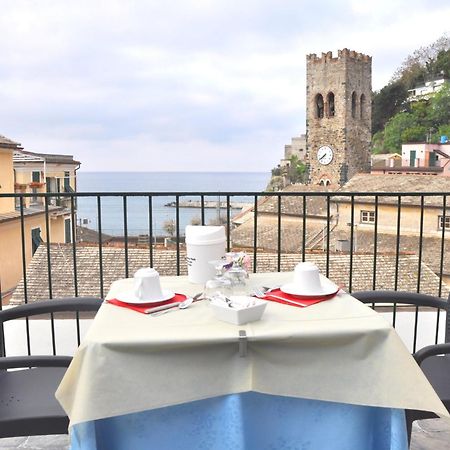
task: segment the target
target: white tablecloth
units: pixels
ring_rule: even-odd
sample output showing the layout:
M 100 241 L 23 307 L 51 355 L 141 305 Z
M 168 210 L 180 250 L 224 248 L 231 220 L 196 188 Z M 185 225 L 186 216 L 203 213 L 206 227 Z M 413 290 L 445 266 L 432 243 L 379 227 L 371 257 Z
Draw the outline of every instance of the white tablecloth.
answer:
M 217 321 L 207 301 L 194 303 L 189 309 L 174 311 L 158 317 L 152 317 L 109 304 L 102 305 L 87 336 L 77 352 L 57 392 L 57 397 L 69 416 L 72 424 L 136 412 L 229 394 L 252 391 L 268 394 L 380 407 L 429 410 L 448 418 L 447 411 L 393 329 L 381 316 L 346 293 L 332 299 L 306 308 L 293 307 L 270 302 L 261 321 L 239 326 Z M 167 277 L 162 279 L 163 287 L 182 293 L 195 294 L 202 288 L 188 283 L 186 277 Z M 290 273 L 251 275 L 251 285 L 283 283 L 293 277 Z M 113 283 L 108 299 L 131 288 L 133 280 L 121 280 Z M 239 357 L 238 330 L 245 330 L 248 337 L 248 352 L 246 357 Z

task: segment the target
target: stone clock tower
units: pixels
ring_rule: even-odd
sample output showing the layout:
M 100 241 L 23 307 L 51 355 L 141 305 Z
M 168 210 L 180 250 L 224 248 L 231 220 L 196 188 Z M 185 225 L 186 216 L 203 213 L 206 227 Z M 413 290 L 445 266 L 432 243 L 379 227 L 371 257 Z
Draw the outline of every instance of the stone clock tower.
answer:
M 306 94 L 307 108 L 307 148 L 310 171 L 309 176 L 311 184 L 342 185 L 358 172 L 370 172 L 371 121 L 371 57 L 348 49 L 338 50 L 338 56 L 333 58 L 332 52 L 324 53 L 319 58 L 314 54 L 307 55 L 307 90 Z

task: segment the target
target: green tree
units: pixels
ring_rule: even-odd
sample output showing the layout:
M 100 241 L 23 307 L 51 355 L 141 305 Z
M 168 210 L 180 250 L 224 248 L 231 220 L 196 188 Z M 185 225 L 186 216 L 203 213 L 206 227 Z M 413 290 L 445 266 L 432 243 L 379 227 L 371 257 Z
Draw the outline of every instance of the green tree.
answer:
M 446 50 L 441 50 L 438 54 L 436 58 L 432 63 L 430 68 L 432 74 L 437 75 L 441 75 L 447 78 L 450 78 L 450 49 Z
M 441 125 L 438 130 L 438 134 L 437 132 L 438 137 L 437 140 L 439 140 L 441 136 L 447 136 L 447 137 L 450 141 L 450 124 L 446 124 L 448 125 Z
M 387 153 L 384 148 L 384 130 L 380 130 L 373 135 L 372 142 L 372 151 L 374 154 L 378 154 Z
M 394 74 L 392 81 L 399 81 L 408 89 L 412 89 L 418 82 L 424 82 L 426 77 L 430 75 L 434 75 L 440 71 L 437 68 L 441 66 L 446 67 L 446 54 L 450 49 L 450 38 L 446 35 L 444 35 L 428 46 L 419 48 L 406 58 Z M 439 64 L 437 62 L 439 58 Z
M 373 132 L 372 145 L 373 153 L 383 153 L 400 151 L 402 143 L 410 141 L 419 141 L 430 140 L 438 143 L 440 135 L 448 135 L 448 128 L 450 121 L 450 82 L 429 99 L 417 102 L 407 102 L 408 90 L 430 78 L 442 75 L 450 77 L 450 38 L 444 35 L 429 46 L 419 48 L 406 58 L 396 72 L 388 85 L 373 95 L 372 131 Z
M 166 220 L 163 224 L 163 229 L 167 232 L 170 237 L 173 237 L 176 229 L 175 220 L 171 219 L 170 220 Z
M 420 101 L 416 101 L 411 103 L 409 109 L 411 114 L 415 117 L 418 124 L 425 126 L 431 126 L 431 121 L 429 116 L 430 114 L 430 102 L 426 100 L 422 100 Z
M 416 125 L 405 129 L 401 134 L 401 143 L 414 142 L 421 142 L 426 140 L 428 129 L 427 127 L 420 125 Z
M 289 165 L 287 174 L 290 182 L 293 183 L 306 183 L 308 180 L 308 172 L 306 164 L 299 160 L 296 155 L 292 155 L 289 160 Z
M 412 128 L 418 125 L 417 120 L 414 115 L 410 113 L 403 112 L 396 115 L 389 120 L 385 128 L 384 133 L 384 140 L 383 147 L 386 152 L 393 153 L 401 151 L 402 137 L 402 133 L 409 128 Z
M 394 115 L 404 109 L 404 105 L 407 97 L 407 90 L 404 84 L 400 80 L 389 84 L 374 94 L 373 98 L 372 121 L 372 132 L 375 133 L 383 129 L 387 121 Z
M 430 121 L 432 126 L 438 127 L 441 125 L 450 124 L 450 83 L 446 83 L 446 85 L 435 94 L 430 100 Z

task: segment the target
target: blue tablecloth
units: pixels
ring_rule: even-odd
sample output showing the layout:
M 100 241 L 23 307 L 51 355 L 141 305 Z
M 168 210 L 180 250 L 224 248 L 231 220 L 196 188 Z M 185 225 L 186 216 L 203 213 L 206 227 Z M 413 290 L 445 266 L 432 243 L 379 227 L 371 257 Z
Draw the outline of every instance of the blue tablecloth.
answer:
M 78 450 L 241 450 L 388 450 L 408 450 L 404 411 L 396 409 L 369 407 L 268 395 L 248 392 L 241 394 L 229 395 L 163 408 L 78 424 L 71 428 L 71 450 Z

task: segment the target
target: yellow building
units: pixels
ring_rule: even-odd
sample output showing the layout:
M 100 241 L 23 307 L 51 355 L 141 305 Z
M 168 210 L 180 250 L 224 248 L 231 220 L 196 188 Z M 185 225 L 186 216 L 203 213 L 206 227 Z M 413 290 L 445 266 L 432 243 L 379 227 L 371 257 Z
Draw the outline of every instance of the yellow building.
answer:
M 45 210 L 45 201 L 43 197 L 22 197 L 22 209 L 20 198 L 8 197 L 0 198 L 0 295 L 4 302 L 8 300 L 14 289 L 23 276 L 24 267 L 22 257 L 25 256 L 25 269 L 40 244 L 47 241 L 47 230 L 50 236 L 50 242 L 55 243 L 72 242 L 72 231 L 70 201 L 57 196 L 50 198 L 48 208 L 49 213 L 48 228 L 46 223 Z M 73 160 L 73 156 L 63 155 L 51 155 L 28 152 L 23 150 L 17 143 L 0 135 L 0 193 L 4 194 L 19 193 L 27 194 L 51 192 L 74 192 L 76 188 L 76 171 L 81 163 Z
M 450 194 L 450 179 L 438 177 L 423 177 L 415 175 L 366 175 L 361 174 L 355 176 L 338 191 L 349 194 L 361 192 L 402 193 L 399 207 L 398 196 L 378 196 L 377 233 L 397 234 L 397 217 L 400 209 L 400 232 L 404 235 L 419 235 L 421 231 L 421 196 L 408 196 L 404 193 L 422 193 L 431 192 L 441 194 L 436 196 L 425 196 L 423 200 L 423 215 L 422 236 L 441 238 L 443 228 L 447 231 L 446 239 L 450 238 L 450 205 L 447 200 L 444 220 L 443 196 Z M 353 223 L 361 230 L 372 231 L 375 224 L 375 196 L 354 196 Z M 335 198 L 334 202 L 337 206 L 338 224 L 337 229 L 348 229 L 351 219 L 351 199 L 349 195 Z
M 336 250 L 342 249 L 342 243 L 345 242 L 348 251 L 351 238 L 351 225 L 353 222 L 353 250 L 358 253 L 373 254 L 376 248 L 379 254 L 391 254 L 402 253 L 418 255 L 446 283 L 450 285 L 450 204 L 448 198 L 450 191 L 450 177 L 430 177 L 414 175 L 371 175 L 361 174 L 355 176 L 338 191 L 348 195 L 334 198 L 333 202 L 336 208 L 337 224 L 331 235 L 330 245 L 336 245 Z M 376 210 L 375 196 L 357 196 L 360 192 L 373 193 L 401 193 L 400 204 L 397 196 L 378 196 L 378 206 Z M 439 194 L 435 196 L 423 196 L 423 206 L 421 196 L 404 195 L 408 193 L 422 194 L 427 192 Z M 352 222 L 352 207 L 350 194 L 354 194 L 353 217 Z M 375 238 L 375 223 L 377 232 Z

